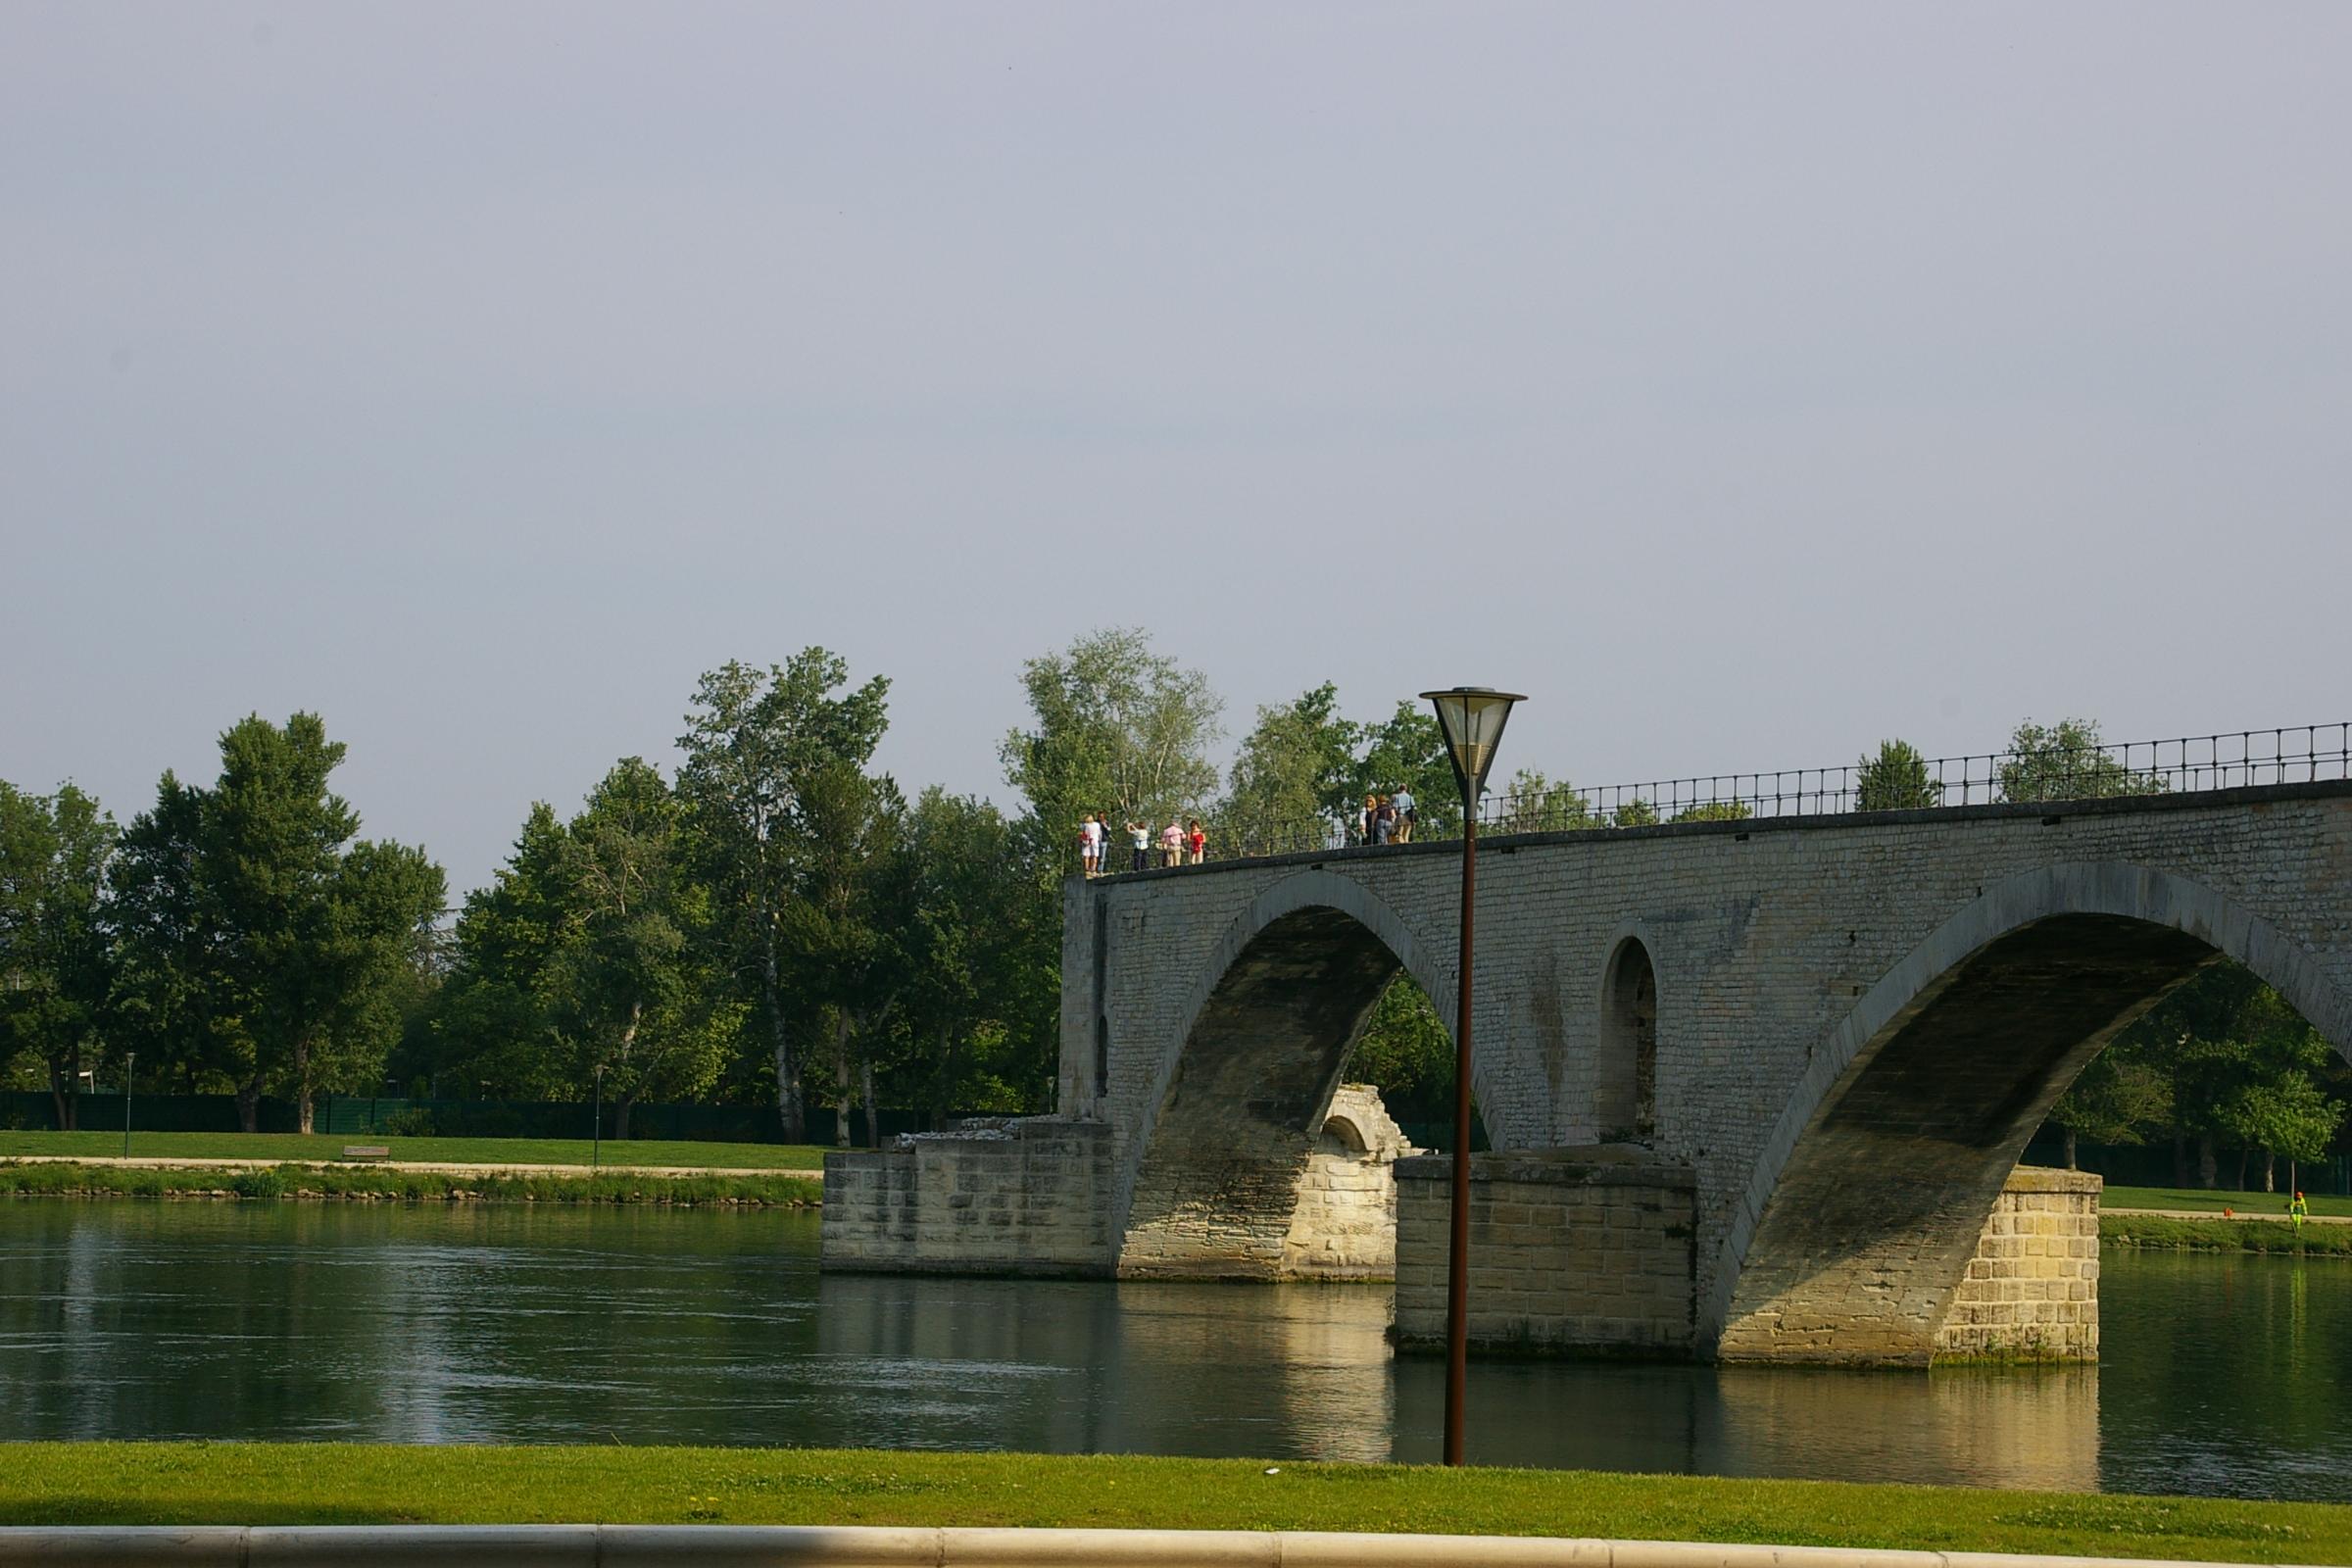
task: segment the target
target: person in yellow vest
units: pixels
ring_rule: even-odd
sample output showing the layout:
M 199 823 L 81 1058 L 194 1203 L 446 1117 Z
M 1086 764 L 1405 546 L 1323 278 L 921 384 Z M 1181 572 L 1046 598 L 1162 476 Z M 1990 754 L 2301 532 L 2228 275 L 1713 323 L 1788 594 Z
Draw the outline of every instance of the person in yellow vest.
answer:
M 2310 1213 L 2303 1191 L 2297 1190 L 2293 1195 L 2288 1210 L 2289 1217 L 2298 1233 Z

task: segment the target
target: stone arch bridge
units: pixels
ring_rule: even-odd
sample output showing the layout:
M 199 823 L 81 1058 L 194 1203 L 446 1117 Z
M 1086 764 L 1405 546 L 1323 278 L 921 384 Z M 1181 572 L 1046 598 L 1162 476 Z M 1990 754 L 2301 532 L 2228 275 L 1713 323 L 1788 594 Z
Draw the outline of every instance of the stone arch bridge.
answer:
M 2352 784 L 2333 782 L 2077 803 L 1677 824 L 1484 840 L 1480 865 L 1475 1097 L 1494 1153 L 1480 1157 L 1473 1334 L 1489 1342 L 1774 1360 L 1908 1363 L 1974 1348 L 2095 1354 L 2094 1180 L 2014 1180 L 2021 1150 L 2071 1079 L 2119 1029 L 2202 966 L 2227 955 L 2274 985 L 2338 1049 L 2352 1048 Z M 1337 1179 L 1395 1151 L 1377 1111 L 1343 1102 L 1343 1138 L 1327 1129 L 1354 1040 L 1379 994 L 1400 969 L 1417 979 L 1452 1028 L 1459 845 L 1432 843 L 1231 861 L 1066 884 L 1058 1114 L 828 1163 L 827 1265 L 1268 1279 L 1317 1271 L 1300 1205 L 1325 1213 Z M 1396 1163 L 1398 1337 L 1426 1338 L 1442 1316 L 1443 1159 Z

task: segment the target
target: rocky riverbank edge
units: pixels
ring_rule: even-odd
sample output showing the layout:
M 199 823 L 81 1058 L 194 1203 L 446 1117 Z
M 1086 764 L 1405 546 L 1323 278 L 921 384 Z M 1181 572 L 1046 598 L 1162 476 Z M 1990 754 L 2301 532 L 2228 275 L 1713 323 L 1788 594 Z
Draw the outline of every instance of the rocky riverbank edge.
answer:
M 588 1173 L 497 1170 L 441 1170 L 289 1163 L 239 1168 L 97 1165 L 55 1161 L 24 1162 L 0 1160 L 0 1197 L 265 1200 L 655 1204 L 665 1206 L 759 1208 L 814 1208 L 822 1184 L 816 1173 L 759 1172 L 665 1175 L 627 1170 Z

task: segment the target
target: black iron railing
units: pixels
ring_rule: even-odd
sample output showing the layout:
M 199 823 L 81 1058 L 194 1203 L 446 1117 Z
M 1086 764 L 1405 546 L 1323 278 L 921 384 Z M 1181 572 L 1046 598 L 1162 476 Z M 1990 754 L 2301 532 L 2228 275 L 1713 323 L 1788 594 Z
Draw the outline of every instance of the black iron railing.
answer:
M 1626 828 L 1671 822 L 1826 815 L 1866 811 L 1997 804 L 2048 804 L 2352 779 L 2352 721 L 2116 744 L 2079 745 L 2060 733 L 2048 745 L 1934 760 L 1911 755 L 1881 762 L 1712 775 L 1581 788 L 1563 785 L 1533 792 L 1488 794 L 1479 805 L 1481 835 Z M 1220 860 L 1404 842 L 1358 812 L 1290 821 L 1203 820 L 1206 841 L 1201 858 Z M 1416 801 L 1410 842 L 1449 839 L 1460 835 L 1460 804 L 1450 798 Z M 1115 825 L 1101 866 L 1105 875 L 1133 870 L 1132 840 Z M 1147 869 L 1169 863 L 1159 824 L 1152 824 L 1146 853 Z M 1176 864 L 1192 859 L 1189 841 Z

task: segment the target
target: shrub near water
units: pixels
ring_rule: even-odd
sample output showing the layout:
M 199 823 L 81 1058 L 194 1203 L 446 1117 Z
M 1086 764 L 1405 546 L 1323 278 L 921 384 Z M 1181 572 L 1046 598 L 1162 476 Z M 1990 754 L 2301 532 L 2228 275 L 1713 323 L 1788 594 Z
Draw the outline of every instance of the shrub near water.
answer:
M 285 1178 L 276 1170 L 270 1168 L 236 1172 L 228 1181 L 228 1189 L 240 1198 L 273 1200 L 283 1196 L 286 1190 Z
M 786 1174 L 755 1173 L 664 1178 L 626 1171 L 591 1176 L 533 1174 L 458 1174 L 367 1167 L 314 1167 L 283 1165 L 227 1173 L 217 1170 L 92 1166 L 67 1163 L 0 1164 L 0 1196 L 99 1196 L 153 1197 L 230 1195 L 241 1199 L 275 1200 L 281 1197 L 423 1201 L 457 1200 L 812 1206 L 820 1190 L 814 1180 Z

